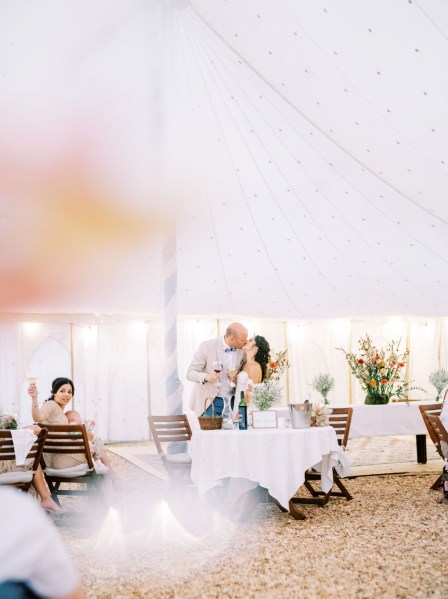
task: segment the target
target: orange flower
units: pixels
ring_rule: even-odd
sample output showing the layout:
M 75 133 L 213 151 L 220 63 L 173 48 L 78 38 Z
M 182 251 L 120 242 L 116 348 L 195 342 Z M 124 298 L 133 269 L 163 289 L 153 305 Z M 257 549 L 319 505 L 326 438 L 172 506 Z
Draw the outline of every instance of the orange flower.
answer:
M 380 367 L 383 368 L 385 367 L 385 362 L 383 361 L 382 360 L 379 364 Z
M 277 363 L 275 361 L 271 361 L 269 364 L 270 368 L 275 369 L 277 367 Z
M 374 359 L 377 360 L 381 359 L 379 358 L 381 357 L 377 354 Z
M 377 386 L 377 382 L 373 379 L 371 379 L 369 383 L 370 387 L 375 388 Z
M 401 363 L 398 363 L 398 367 L 404 367 L 405 364 L 403 362 L 399 362 Z
M 388 380 L 386 379 L 382 379 L 381 382 L 381 384 L 387 384 Z

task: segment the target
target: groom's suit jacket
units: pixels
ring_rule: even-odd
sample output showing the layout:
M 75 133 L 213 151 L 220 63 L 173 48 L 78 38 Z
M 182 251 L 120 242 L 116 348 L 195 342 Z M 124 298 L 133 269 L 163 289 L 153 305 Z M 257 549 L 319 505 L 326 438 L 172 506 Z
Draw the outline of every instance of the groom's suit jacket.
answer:
M 213 362 L 217 360 L 223 361 L 224 352 L 223 345 L 223 337 L 202 342 L 195 354 L 187 371 L 187 380 L 191 381 L 195 383 L 190 397 L 190 407 L 199 417 L 204 411 L 204 405 L 207 398 L 214 399 L 219 390 L 215 383 L 203 383 L 205 373 L 213 372 Z M 239 367 L 244 357 L 245 351 L 241 349 L 236 350 L 235 364 Z

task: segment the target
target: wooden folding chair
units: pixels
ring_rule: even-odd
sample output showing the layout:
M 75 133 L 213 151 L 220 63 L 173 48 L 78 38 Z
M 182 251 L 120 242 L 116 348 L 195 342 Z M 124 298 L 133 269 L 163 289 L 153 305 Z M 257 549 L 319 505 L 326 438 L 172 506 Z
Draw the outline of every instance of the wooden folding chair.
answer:
M 47 429 L 43 427 L 27 455 L 27 460 L 32 460 L 32 467 L 27 470 L 14 470 L 0 474 L 0 485 L 11 485 L 27 493 L 32 484 L 34 476 L 39 465 L 41 458 L 45 440 L 47 435 Z M 5 461 L 15 460 L 16 458 L 11 430 L 0 430 L 0 460 L 7 460 Z
M 42 468 L 53 499 L 60 505 L 59 496 L 65 495 L 88 496 L 93 499 L 102 500 L 102 484 L 108 471 L 107 467 L 102 464 L 94 463 L 91 453 L 85 425 L 45 425 L 48 431 L 44 446 L 41 462 Z M 49 466 L 52 456 L 68 455 L 68 454 L 81 456 L 85 457 L 85 462 L 68 468 L 56 469 Z M 60 489 L 61 485 L 74 483 L 86 486 L 82 489 Z
M 425 424 L 429 435 L 437 450 L 437 451 L 442 458 L 445 459 L 443 455 L 438 436 L 434 430 L 431 420 L 429 419 L 429 415 L 440 416 L 442 405 L 439 403 L 434 403 L 430 404 L 425 404 L 418 406 Z M 442 476 L 441 474 L 430 488 L 433 490 L 437 490 L 441 486 L 442 482 L 441 480 Z
M 187 452 L 175 453 L 168 453 L 162 448 L 162 443 L 173 443 L 186 442 L 191 439 L 192 433 L 188 420 L 184 413 L 179 415 L 155 416 L 148 416 L 148 420 L 151 433 L 153 438 L 159 455 L 172 481 L 190 480 L 191 458 Z
M 305 474 L 305 480 L 304 485 L 313 498 L 292 497 L 290 501 L 294 504 L 314 504 L 323 507 L 328 503 L 330 497 L 345 497 L 348 501 L 353 498 L 341 480 L 334 467 L 333 474 L 334 485 L 338 486 L 339 492 L 332 489 L 326 493 L 321 490 L 316 490 L 311 483 L 311 481 L 321 481 L 321 474 L 312 470 L 308 470 Z M 332 412 L 329 416 L 329 425 L 333 427 L 336 431 L 338 444 L 345 447 L 347 446 L 353 410 L 352 408 L 333 408 Z

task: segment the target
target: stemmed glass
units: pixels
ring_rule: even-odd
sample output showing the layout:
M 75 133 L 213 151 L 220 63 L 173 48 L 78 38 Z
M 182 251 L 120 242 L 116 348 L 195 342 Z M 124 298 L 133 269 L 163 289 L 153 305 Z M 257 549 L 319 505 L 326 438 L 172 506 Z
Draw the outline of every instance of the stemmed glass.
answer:
M 215 373 L 221 373 L 223 369 L 223 362 L 218 360 L 213 362 L 213 369 Z M 221 382 L 219 381 L 214 384 L 219 388 L 220 386 L 221 388 Z
M 232 368 L 227 369 L 227 375 L 231 382 L 231 387 L 236 387 L 236 385 L 235 378 L 238 373 L 238 369 L 234 367 Z

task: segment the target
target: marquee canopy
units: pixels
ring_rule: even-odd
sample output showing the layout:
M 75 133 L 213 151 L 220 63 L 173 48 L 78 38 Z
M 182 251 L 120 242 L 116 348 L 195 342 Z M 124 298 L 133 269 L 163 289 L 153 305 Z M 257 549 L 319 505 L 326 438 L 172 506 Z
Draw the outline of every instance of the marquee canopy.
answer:
M 184 315 L 237 314 L 263 318 L 302 319 L 392 315 L 445 316 L 448 291 L 448 118 L 448 5 L 441 0 L 378 0 L 360 3 L 353 0 L 191 0 L 94 0 L 22 2 L 3 0 L 0 6 L 0 312 L 159 314 L 163 311 L 163 245 L 166 236 L 177 230 L 178 312 Z

